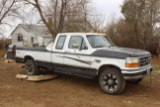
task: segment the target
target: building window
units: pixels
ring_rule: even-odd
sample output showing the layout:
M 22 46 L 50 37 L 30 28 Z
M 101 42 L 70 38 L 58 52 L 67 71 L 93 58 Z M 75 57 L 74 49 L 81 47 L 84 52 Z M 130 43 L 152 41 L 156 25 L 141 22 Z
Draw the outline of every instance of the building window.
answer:
M 31 43 L 34 43 L 34 37 L 31 37 Z
M 22 34 L 18 34 L 18 42 L 22 42 L 23 40 L 23 35 Z

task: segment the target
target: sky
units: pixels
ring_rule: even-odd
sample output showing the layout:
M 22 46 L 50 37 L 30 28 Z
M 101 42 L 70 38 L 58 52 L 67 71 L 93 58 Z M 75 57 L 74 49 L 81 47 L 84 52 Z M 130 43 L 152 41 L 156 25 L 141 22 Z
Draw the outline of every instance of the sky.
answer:
M 93 4 L 96 8 L 96 9 L 98 12 L 99 13 L 103 15 L 104 15 L 105 18 L 111 20 L 113 18 L 118 19 L 124 16 L 121 14 L 121 5 L 122 5 L 124 0 L 92 0 Z

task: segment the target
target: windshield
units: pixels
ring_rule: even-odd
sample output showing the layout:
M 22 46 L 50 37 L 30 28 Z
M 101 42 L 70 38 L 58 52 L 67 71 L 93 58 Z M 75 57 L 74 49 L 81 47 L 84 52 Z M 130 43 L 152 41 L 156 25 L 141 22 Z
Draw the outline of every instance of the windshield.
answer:
M 87 38 L 92 48 L 96 48 L 107 47 L 115 46 L 112 42 L 107 36 L 99 35 L 87 35 Z

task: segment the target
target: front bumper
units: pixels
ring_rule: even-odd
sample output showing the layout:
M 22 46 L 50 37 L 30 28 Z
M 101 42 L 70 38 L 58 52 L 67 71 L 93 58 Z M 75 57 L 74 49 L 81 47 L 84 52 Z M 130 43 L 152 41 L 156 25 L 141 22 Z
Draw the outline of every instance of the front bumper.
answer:
M 146 74 L 151 73 L 153 69 L 151 65 L 140 69 L 130 70 L 122 70 L 122 74 L 125 80 L 133 80 L 143 78 Z

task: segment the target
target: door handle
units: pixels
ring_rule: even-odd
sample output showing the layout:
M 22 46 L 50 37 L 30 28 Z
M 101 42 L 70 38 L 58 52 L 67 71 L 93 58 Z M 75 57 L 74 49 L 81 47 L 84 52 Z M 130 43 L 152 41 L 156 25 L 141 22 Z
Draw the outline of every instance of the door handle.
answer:
M 70 53 L 70 51 L 65 51 L 65 53 Z

